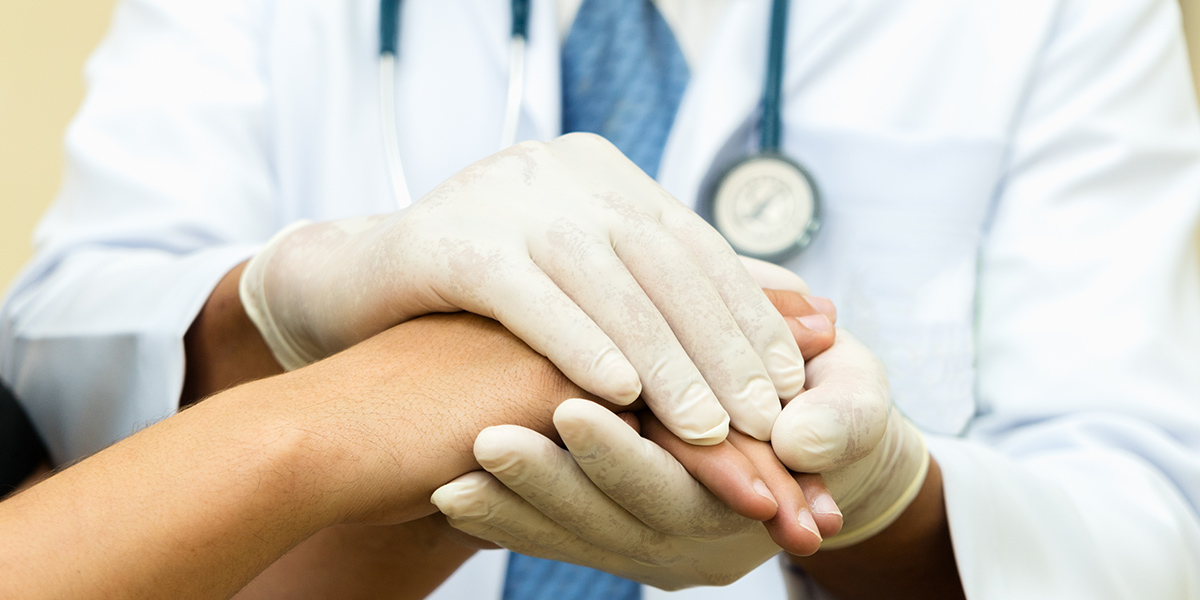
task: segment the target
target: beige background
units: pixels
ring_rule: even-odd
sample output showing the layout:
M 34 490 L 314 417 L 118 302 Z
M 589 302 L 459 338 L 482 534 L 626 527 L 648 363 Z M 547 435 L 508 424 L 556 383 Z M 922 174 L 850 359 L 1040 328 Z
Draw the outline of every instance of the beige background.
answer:
M 76 110 L 83 94 L 82 67 L 84 60 L 104 32 L 115 0 L 0 0 L 0 289 L 4 289 L 31 253 L 30 236 L 37 219 L 53 198 L 59 184 L 62 136 L 69 119 Z
M 38 217 L 52 199 L 59 184 L 61 155 L 60 141 L 67 122 L 76 109 L 83 92 L 81 72 L 83 61 L 104 31 L 115 0 L 0 0 L 0 177 L 0 289 L 5 288 L 31 252 L 29 238 Z M 1193 43 L 1193 64 L 1200 68 L 1200 0 L 1181 0 L 1185 11 L 1185 26 Z

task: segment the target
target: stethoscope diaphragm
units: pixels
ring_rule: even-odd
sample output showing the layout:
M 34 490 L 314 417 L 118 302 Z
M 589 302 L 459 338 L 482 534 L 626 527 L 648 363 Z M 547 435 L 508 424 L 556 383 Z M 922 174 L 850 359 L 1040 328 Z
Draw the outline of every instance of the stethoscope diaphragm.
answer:
M 716 228 L 739 254 L 780 263 L 797 254 L 808 246 L 820 225 L 820 194 L 811 175 L 797 163 L 779 154 L 765 153 L 751 156 L 733 165 L 717 182 L 706 211 Z

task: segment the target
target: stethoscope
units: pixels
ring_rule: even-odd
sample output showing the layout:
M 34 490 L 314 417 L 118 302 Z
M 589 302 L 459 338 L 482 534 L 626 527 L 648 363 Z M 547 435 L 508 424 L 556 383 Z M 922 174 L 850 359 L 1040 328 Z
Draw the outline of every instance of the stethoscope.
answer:
M 780 144 L 782 129 L 782 85 L 789 0 L 772 0 L 767 67 L 762 102 L 760 147 L 757 152 L 736 162 L 720 176 L 701 206 L 701 211 L 739 254 L 779 262 L 794 256 L 807 247 L 820 226 L 820 195 L 814 179 L 799 163 L 781 153 Z M 400 154 L 395 108 L 395 60 L 398 48 L 401 0 L 381 0 L 380 41 L 380 108 L 386 158 L 394 197 L 399 205 L 407 205 L 408 190 Z M 512 26 L 509 53 L 509 77 L 504 120 L 500 138 L 500 149 L 506 148 L 515 142 L 521 104 L 529 23 L 529 0 L 511 0 Z
M 399 134 L 397 126 L 395 95 L 395 61 L 398 50 L 401 0 L 380 0 L 380 114 L 382 127 L 384 131 L 384 147 L 393 196 L 399 206 L 408 205 L 409 194 L 399 149 Z M 503 149 L 515 144 L 520 114 L 529 23 L 529 0 L 511 0 L 512 26 L 509 53 L 509 75 L 505 114 L 498 148 Z

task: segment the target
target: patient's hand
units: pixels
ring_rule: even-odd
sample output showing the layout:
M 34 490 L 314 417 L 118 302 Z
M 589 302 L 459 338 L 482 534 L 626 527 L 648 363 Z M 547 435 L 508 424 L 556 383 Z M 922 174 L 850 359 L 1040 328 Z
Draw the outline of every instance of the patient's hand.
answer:
M 796 554 L 810 554 L 818 548 L 822 536 L 836 533 L 842 522 L 819 476 L 793 476 L 779 463 L 769 445 L 735 433 L 728 441 L 713 447 L 696 447 L 680 441 L 648 413 L 623 420 L 586 401 L 571 400 L 558 407 L 554 423 L 568 450 L 527 429 L 511 426 L 494 427 L 482 433 L 475 443 L 476 458 L 490 473 L 468 474 L 436 492 L 433 500 L 457 528 L 522 553 L 584 564 L 667 589 L 730 583 L 783 549 Z M 769 296 L 787 319 L 806 358 L 829 348 L 833 340 L 833 307 L 817 299 L 810 302 L 794 292 L 769 292 Z M 815 520 L 809 498 L 822 513 Z
M 433 500 L 455 528 L 524 554 L 582 564 L 668 590 L 701 585 L 723 585 L 733 582 L 780 551 L 762 523 L 736 514 L 687 472 L 668 452 L 641 436 L 621 418 L 586 400 L 567 400 L 555 412 L 555 422 L 570 451 L 559 448 L 548 439 L 528 429 L 509 425 L 486 429 L 476 441 L 477 459 L 490 471 L 467 474 L 434 492 Z

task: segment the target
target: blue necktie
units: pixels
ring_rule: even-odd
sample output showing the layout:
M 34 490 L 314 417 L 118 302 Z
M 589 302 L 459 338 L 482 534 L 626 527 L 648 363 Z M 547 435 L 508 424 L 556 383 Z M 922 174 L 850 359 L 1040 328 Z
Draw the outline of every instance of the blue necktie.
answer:
M 502 600 L 639 600 L 641 596 L 640 584 L 593 569 L 562 562 L 536 558 L 510 552 Z
M 687 63 L 667 23 L 650 0 L 585 0 L 580 8 L 563 49 L 562 64 L 563 105 L 563 132 L 589 131 L 604 136 L 650 176 L 656 176 L 666 141 L 689 78 Z M 589 568 L 512 553 L 509 559 L 502 600 L 638 600 L 641 596 L 640 584 Z
M 562 63 L 563 110 L 563 132 L 593 132 L 605 137 L 651 177 L 656 177 L 665 144 L 689 78 L 687 63 L 669 26 L 650 0 L 584 0 L 563 48 Z

